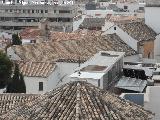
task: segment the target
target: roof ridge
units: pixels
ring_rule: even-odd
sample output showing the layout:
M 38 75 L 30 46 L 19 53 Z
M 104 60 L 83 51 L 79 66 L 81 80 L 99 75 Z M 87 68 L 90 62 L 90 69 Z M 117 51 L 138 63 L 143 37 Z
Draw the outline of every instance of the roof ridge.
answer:
M 80 120 L 80 95 L 81 97 L 80 91 L 81 93 L 80 88 L 81 86 L 78 81 L 77 85 L 77 89 L 76 93 L 77 91 L 76 100 L 77 100 L 76 105 L 76 116 L 75 120 Z

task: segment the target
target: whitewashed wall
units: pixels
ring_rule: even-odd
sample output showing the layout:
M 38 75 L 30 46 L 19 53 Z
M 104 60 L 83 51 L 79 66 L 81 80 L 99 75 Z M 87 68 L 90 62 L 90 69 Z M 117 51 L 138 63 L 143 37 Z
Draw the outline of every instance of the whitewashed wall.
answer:
M 76 21 L 73 22 L 73 31 L 76 31 L 79 27 L 79 26 L 83 21 L 86 16 L 84 15 L 82 15 L 82 19 L 80 19 Z
M 96 79 L 88 79 L 86 80 L 89 84 L 90 83 L 95 86 L 98 87 L 98 80 Z
M 135 55 L 129 56 L 124 57 L 124 62 L 140 62 L 141 59 L 140 58 L 139 54 Z
M 51 73 L 47 79 L 48 79 L 47 82 L 47 91 L 50 91 L 56 88 L 58 83 L 61 78 L 58 67 L 56 67 L 54 71 Z
M 75 68 L 78 68 L 79 64 L 78 66 L 78 63 L 74 63 L 60 62 L 55 63 L 57 64 L 59 70 L 59 74 L 60 78 L 57 86 L 58 86 L 62 85 L 71 81 L 71 78 L 68 76 L 71 75 L 73 73 L 75 73 L 73 72 L 77 69 Z
M 79 66 L 78 63 L 74 63 L 60 62 L 56 62 L 57 67 L 59 68 L 59 72 L 60 72 L 62 78 L 64 75 L 68 75 L 74 72 L 77 67 Z
M 115 33 L 128 45 L 133 49 L 136 51 L 137 51 L 137 40 L 136 40 L 129 35 L 127 35 L 129 34 L 125 32 L 120 28 L 116 25 L 112 27 L 103 33 L 103 35 L 107 34 L 111 34 Z M 116 30 L 114 30 L 114 27 L 116 27 Z
M 114 23 L 110 22 L 105 22 L 105 26 L 102 27 L 102 31 L 106 31 L 110 29 L 110 28 L 114 26 Z
M 16 60 L 21 60 L 21 59 L 10 46 L 7 50 L 7 55 L 11 58 L 9 59 Z
M 160 34 L 158 35 L 157 36 L 154 42 L 154 54 L 155 56 L 154 57 L 159 63 L 160 61 Z
M 160 33 L 160 7 L 145 7 L 145 23 L 153 29 L 156 33 Z
M 47 78 L 37 77 L 28 77 L 24 76 L 24 80 L 26 85 L 26 93 L 29 94 L 42 94 L 46 92 L 47 92 Z M 43 82 L 43 91 L 39 91 L 39 82 Z

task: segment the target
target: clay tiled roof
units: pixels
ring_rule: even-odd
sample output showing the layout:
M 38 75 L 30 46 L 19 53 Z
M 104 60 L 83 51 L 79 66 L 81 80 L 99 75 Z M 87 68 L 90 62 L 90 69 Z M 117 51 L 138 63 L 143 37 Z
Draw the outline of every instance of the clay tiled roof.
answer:
M 78 40 L 86 38 L 90 37 L 89 38 L 93 37 L 91 36 L 93 35 L 97 36 L 101 35 L 101 32 L 100 31 L 90 30 L 77 30 L 77 31 L 69 33 L 59 32 L 51 32 L 51 39 L 50 37 L 51 41 L 56 41 L 71 40 Z
M 139 41 L 150 40 L 155 40 L 155 38 L 157 34 L 154 32 L 156 31 L 154 31 L 144 23 L 142 22 L 131 22 L 129 23 L 121 24 L 117 25 L 126 32 L 133 38 Z
M 55 63 L 45 62 L 40 62 L 24 61 L 17 61 L 17 62 L 19 65 L 20 72 L 25 76 L 32 77 L 48 77 L 48 75 L 50 75 L 54 70 L 56 66 Z
M 135 54 L 136 54 L 136 52 L 126 44 L 115 34 L 108 35 L 104 36 L 102 36 L 98 34 L 94 34 L 84 33 L 88 35 L 85 35 L 81 34 L 81 36 L 85 36 L 77 39 L 69 39 L 66 37 L 67 40 L 63 40 L 64 38 L 64 36 L 62 40 L 58 40 L 55 38 L 51 38 L 54 39 L 52 42 L 39 43 L 31 45 L 26 45 L 14 46 L 12 47 L 15 51 L 18 56 L 24 60 L 41 61 L 52 61 L 54 62 L 60 59 L 67 60 L 72 60 L 76 61 L 79 60 L 79 55 L 81 60 L 86 60 L 95 54 L 100 51 L 113 51 L 126 52 L 126 55 L 129 56 Z
M 152 117 L 152 113 L 143 109 L 142 107 L 126 101 L 110 93 L 105 93 L 104 95 L 104 91 L 94 86 L 89 83 L 81 81 L 76 81 L 64 85 L 44 95 L 33 101 L 28 102 L 25 104 L 1 116 L 0 117 L 4 120 L 52 120 L 50 119 L 59 120 L 148 120 Z
M 91 27 L 91 28 L 96 27 L 101 27 L 105 25 L 105 18 L 85 18 L 82 23 L 81 23 L 79 27 L 82 28 L 83 28 L 87 29 Z
M 35 99 L 39 96 L 38 95 L 30 94 L 22 94 L 16 93 L 18 94 L 0 94 L 0 115 L 5 113 L 9 111 L 14 108 L 16 107 L 14 106 L 19 106 L 19 105 Z
M 20 32 L 19 36 L 20 35 L 22 39 L 34 39 L 38 37 L 39 36 L 41 36 L 42 32 L 40 29 L 31 28 L 27 28 L 25 29 L 21 32 Z

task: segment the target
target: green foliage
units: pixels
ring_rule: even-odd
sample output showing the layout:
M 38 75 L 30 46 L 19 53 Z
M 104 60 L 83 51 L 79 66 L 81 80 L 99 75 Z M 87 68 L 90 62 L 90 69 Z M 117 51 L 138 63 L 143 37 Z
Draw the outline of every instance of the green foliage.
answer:
M 4 88 L 8 83 L 11 78 L 12 70 L 12 65 L 13 65 L 9 58 L 8 58 L 6 54 L 0 51 L 0 88 Z
M 17 35 L 19 34 L 13 34 L 12 37 L 12 44 L 15 45 L 21 45 L 22 43 L 21 38 Z
M 12 81 L 8 84 L 7 91 L 9 93 L 26 93 L 26 88 L 23 76 L 19 71 L 19 68 L 17 64 L 15 64 L 15 68 L 13 78 L 12 76 Z

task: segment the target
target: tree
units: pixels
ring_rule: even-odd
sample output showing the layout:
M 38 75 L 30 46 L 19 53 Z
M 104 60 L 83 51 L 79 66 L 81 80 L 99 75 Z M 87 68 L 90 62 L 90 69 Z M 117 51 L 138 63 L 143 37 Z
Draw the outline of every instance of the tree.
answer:
M 12 63 L 5 53 L 4 53 L 0 51 L 0 88 L 4 88 L 8 83 L 11 79 L 12 69 L 13 64 Z
M 22 43 L 21 39 L 18 34 L 13 34 L 12 37 L 12 45 L 21 45 Z
M 8 84 L 7 88 L 7 92 L 10 93 L 26 93 L 26 88 L 25 83 L 23 77 L 23 75 L 19 72 L 19 68 L 17 64 L 15 64 L 15 68 L 13 78 L 12 76 L 12 81 Z

